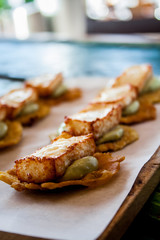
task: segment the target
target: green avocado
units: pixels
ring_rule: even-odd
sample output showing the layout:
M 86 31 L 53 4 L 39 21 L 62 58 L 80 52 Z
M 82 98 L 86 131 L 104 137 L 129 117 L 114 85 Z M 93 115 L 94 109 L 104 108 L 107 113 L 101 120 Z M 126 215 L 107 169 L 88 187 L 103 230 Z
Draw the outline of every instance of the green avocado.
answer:
M 156 76 L 155 76 L 151 78 L 144 87 L 141 92 L 141 94 L 142 94 L 154 91 L 160 88 L 160 77 Z
M 53 98 L 57 98 L 61 96 L 67 91 L 67 87 L 63 84 L 62 84 L 59 86 L 53 91 L 52 96 Z
M 124 108 L 122 112 L 122 116 L 126 116 L 131 115 L 135 113 L 139 110 L 140 104 L 138 100 L 133 101 L 130 105 L 129 105 L 125 108 Z
M 3 139 L 6 135 L 8 131 L 8 126 L 5 122 L 1 121 L 0 122 L 0 139 Z
M 21 116 L 24 115 L 30 114 L 39 110 L 39 104 L 37 103 L 29 103 L 31 104 L 27 104 L 21 111 L 19 115 Z
M 87 174 L 98 169 L 98 161 L 95 157 L 91 156 L 87 156 L 73 162 L 67 169 L 64 175 L 60 180 L 61 181 L 76 180 L 81 179 Z
M 117 126 L 113 129 L 107 133 L 102 136 L 102 137 L 98 139 L 96 143 L 97 145 L 107 142 L 116 141 L 118 140 L 123 136 L 124 132 L 123 128 L 122 127 L 118 125 L 119 126 Z

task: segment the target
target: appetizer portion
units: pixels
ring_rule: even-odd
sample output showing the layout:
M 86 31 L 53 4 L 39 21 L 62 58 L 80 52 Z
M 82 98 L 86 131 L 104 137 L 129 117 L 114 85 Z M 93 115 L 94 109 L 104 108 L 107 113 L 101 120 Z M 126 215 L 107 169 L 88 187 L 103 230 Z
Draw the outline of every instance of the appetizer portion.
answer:
M 66 101 L 73 100 L 81 96 L 81 90 L 78 88 L 69 89 L 63 82 L 63 77 L 62 73 L 55 74 L 57 75 L 49 74 L 43 75 L 32 79 L 28 79 L 25 83 L 26 88 L 27 87 L 30 87 L 36 90 L 38 94 L 41 99 L 42 100 L 49 104 L 53 105 L 66 100 Z
M 69 133 L 70 132 L 73 135 L 77 136 L 78 135 L 84 135 L 89 133 L 93 133 L 94 138 L 97 139 L 101 137 L 107 132 L 117 125 L 119 123 L 121 115 L 121 106 L 119 105 L 92 105 L 86 109 L 81 111 L 78 113 L 68 117 L 65 117 L 65 127 Z
M 91 103 L 96 104 L 94 103 L 101 104 L 99 103 L 114 104 L 120 104 L 123 109 L 129 105 L 136 99 L 138 95 L 137 90 L 137 88 L 130 84 L 124 84 L 123 86 L 113 87 L 104 88 L 98 95 Z
M 96 152 L 100 152 L 115 151 L 119 150 L 130 144 L 135 141 L 138 140 L 139 136 L 137 132 L 132 128 L 128 126 L 120 125 L 118 125 L 116 126 L 107 132 L 101 137 L 96 140 L 95 139 L 96 147 Z M 67 129 L 65 123 L 62 123 L 59 128 L 57 132 L 58 133 L 53 133 L 49 135 L 50 141 L 52 141 L 59 135 L 63 133 L 67 133 L 68 130 Z
M 30 106 L 32 106 L 32 104 L 36 104 L 34 108 L 30 111 L 37 111 L 38 109 L 38 104 L 34 103 L 38 100 L 38 97 L 37 92 L 30 88 L 25 88 L 27 89 L 20 88 L 22 89 L 18 89 L 12 90 L 8 93 L 0 98 L 0 103 L 6 108 L 7 112 L 7 116 L 9 119 L 13 119 L 19 115 L 22 114 L 26 114 L 26 108 Z
M 9 184 L 14 188 L 19 191 L 26 189 L 53 189 L 62 187 L 70 185 L 81 185 L 93 187 L 104 184 L 114 175 L 119 171 L 120 167 L 120 162 L 124 160 L 124 157 L 119 157 L 121 156 L 114 157 L 109 153 L 105 154 L 101 153 L 95 153 L 95 144 L 94 139 L 92 134 L 81 136 L 72 136 L 68 133 L 64 133 L 57 138 L 49 145 L 38 150 L 34 153 L 24 158 L 17 160 L 15 164 L 14 168 L 6 172 L 0 172 L 0 180 L 1 180 Z
M 116 79 L 114 84 L 112 85 L 115 86 L 121 86 L 124 84 L 129 83 L 136 87 L 137 87 L 139 95 L 139 96 L 143 96 L 145 99 L 151 103 L 153 103 L 160 102 L 160 77 L 153 74 L 152 66 L 148 64 L 141 64 L 143 65 L 139 65 L 133 66 L 127 69 L 122 75 L 117 78 Z M 147 95 L 146 97 L 144 96 Z
M 105 89 L 101 91 L 97 97 L 90 103 L 93 104 L 116 104 L 120 104 L 122 108 L 122 116 L 128 117 L 126 116 L 135 115 L 138 111 L 139 113 L 140 105 L 140 104 L 137 98 L 138 96 L 137 88 L 133 86 L 130 84 L 124 84 L 124 85 L 116 87 L 105 88 Z M 145 117 L 144 118 L 145 120 Z M 137 121 L 138 123 L 138 120 Z
M 56 75 L 48 74 L 46 74 L 41 76 L 26 80 L 25 84 L 27 88 L 28 87 L 36 89 L 37 92 L 40 97 L 47 97 L 55 94 L 57 88 L 58 89 L 61 85 L 61 89 L 62 87 L 63 77 L 61 73 L 60 73 Z M 62 94 L 66 91 L 66 87 L 64 87 L 64 90 Z
M 16 121 L 11 121 L 13 122 L 6 120 L 6 118 L 7 112 L 5 107 L 1 105 L 0 106 L 0 149 L 11 146 L 16 144 L 21 140 L 22 132 L 22 127 L 20 123 Z
M 44 117 L 49 114 L 49 107 L 43 104 L 38 102 L 38 97 L 37 93 L 34 89 L 30 88 L 21 88 L 19 89 L 11 90 L 10 92 L 0 98 L 0 103 L 6 111 L 6 118 L 10 120 L 17 120 L 21 122 L 22 124 L 27 125 L 33 123 L 34 121 Z
M 160 78 L 153 76 L 152 68 L 151 65 L 143 64 L 141 65 L 133 66 L 127 69 L 122 75 L 117 78 L 116 79 L 114 85 L 113 83 L 113 87 L 119 86 L 124 87 L 126 83 L 130 83 L 138 89 L 138 92 L 137 99 L 131 103 L 123 109 L 122 114 L 121 123 L 128 124 L 138 123 L 143 121 L 152 120 L 156 118 L 156 108 L 151 104 L 160 101 L 160 90 Z
M 41 183 L 47 181 L 51 181 L 62 176 L 69 165 L 75 160 L 89 155 L 93 155 L 95 151 L 95 145 L 94 140 L 92 134 L 85 136 L 72 137 L 71 135 L 63 136 L 63 135 L 55 139 L 51 144 L 40 149 L 31 155 L 25 157 L 16 161 L 15 166 L 17 175 L 19 180 L 27 182 Z
M 65 117 L 65 121 L 61 125 L 57 132 L 57 136 L 64 132 L 68 132 L 73 135 L 82 135 L 90 133 L 93 133 L 97 148 L 96 149 L 97 151 L 104 152 L 109 150 L 116 151 L 123 148 L 127 145 L 137 140 L 138 138 L 138 133 L 132 128 L 119 125 L 119 123 L 121 116 L 121 106 L 114 104 L 113 105 L 102 103 L 104 104 L 92 104 L 82 111 L 76 114 L 69 117 Z M 50 135 L 50 139 L 55 139 L 55 134 Z M 106 147 L 104 147 L 105 145 L 106 143 Z M 100 146 L 103 145 L 103 147 Z
M 137 87 L 139 94 L 145 86 L 145 85 L 149 80 L 152 76 L 152 69 L 151 65 L 147 64 L 141 64 L 143 65 L 138 65 L 130 67 L 123 72 L 120 76 L 116 78 L 115 83 L 114 82 L 113 86 L 121 86 L 127 83 L 129 83 L 136 87 Z

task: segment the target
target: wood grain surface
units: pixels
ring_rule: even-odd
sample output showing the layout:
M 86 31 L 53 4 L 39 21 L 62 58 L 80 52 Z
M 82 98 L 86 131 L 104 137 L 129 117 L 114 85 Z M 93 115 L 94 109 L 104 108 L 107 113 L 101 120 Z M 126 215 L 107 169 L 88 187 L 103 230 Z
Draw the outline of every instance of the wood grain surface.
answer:
M 143 166 L 138 175 L 133 185 L 131 190 L 121 206 L 116 214 L 110 223 L 104 231 L 97 239 L 98 240 L 105 240 L 103 239 L 112 240 L 119 240 L 125 232 L 129 226 L 143 206 L 160 181 L 160 146 L 157 150 L 147 163 Z

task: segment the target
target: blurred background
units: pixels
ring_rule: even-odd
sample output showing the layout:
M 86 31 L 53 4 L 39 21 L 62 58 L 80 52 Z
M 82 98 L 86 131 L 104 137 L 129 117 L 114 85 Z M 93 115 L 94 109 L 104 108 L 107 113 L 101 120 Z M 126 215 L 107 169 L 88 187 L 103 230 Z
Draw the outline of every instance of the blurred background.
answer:
M 92 81 L 92 77 L 102 77 L 107 79 L 116 77 L 122 73 L 127 67 L 138 64 L 147 63 L 151 63 L 155 75 L 160 75 L 160 0 L 0 0 L 0 96 L 6 93 L 11 89 L 22 86 L 25 79 L 41 75 L 41 74 L 62 72 L 65 78 L 71 80 L 74 86 L 74 78 L 88 77 L 88 81 Z M 159 240 L 159 231 L 160 211 L 156 213 L 157 222 L 153 222 L 145 215 L 149 216 L 144 207 L 131 227 L 131 231 L 128 231 L 123 239 Z M 149 208 L 152 204 L 148 200 Z M 158 238 L 153 236 L 157 234 Z M 160 185 L 158 189 L 160 193 Z
M 160 0 L 0 0 L 0 95 L 8 91 L 7 87 L 12 88 L 25 79 L 36 76 L 41 74 L 62 72 L 66 78 L 70 78 L 86 76 L 91 77 L 114 77 L 120 74 L 126 68 L 132 65 L 143 63 L 148 63 L 152 64 L 155 74 L 160 74 L 160 69 L 159 65 L 160 59 Z M 6 81 L 8 79 L 13 81 Z
M 1 37 L 15 37 L 19 39 L 25 39 L 34 34 L 51 32 L 54 34 L 71 38 L 82 38 L 85 34 L 102 33 L 135 33 L 156 32 L 160 32 L 160 0 L 0 0 L 0 33 Z

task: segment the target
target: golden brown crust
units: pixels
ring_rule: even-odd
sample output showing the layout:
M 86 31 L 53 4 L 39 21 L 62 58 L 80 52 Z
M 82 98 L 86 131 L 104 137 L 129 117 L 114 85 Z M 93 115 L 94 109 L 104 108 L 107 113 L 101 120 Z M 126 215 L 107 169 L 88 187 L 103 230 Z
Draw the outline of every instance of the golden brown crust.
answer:
M 139 102 L 140 102 L 140 106 L 139 110 L 135 114 L 127 116 L 122 116 L 120 122 L 124 124 L 131 124 L 138 123 L 150 120 L 154 120 L 156 117 L 156 108 L 149 102 L 142 98 L 138 98 Z
M 111 177 L 112 177 L 116 174 L 117 174 L 120 169 L 120 162 L 124 160 L 126 158 L 122 156 L 113 156 L 109 153 L 95 153 L 94 155 L 97 159 L 99 163 L 99 169 L 88 174 L 82 179 L 80 180 L 74 180 L 59 182 L 46 182 L 39 184 L 22 182 L 18 180 L 15 169 L 12 169 L 5 172 L 0 172 L 0 180 L 5 182 L 18 191 L 27 190 L 52 190 L 57 188 L 61 188 L 66 186 L 79 185 L 90 187 L 96 187 L 102 185 L 103 185 L 109 181 Z
M 106 132 L 118 124 L 120 120 L 121 114 L 121 107 L 120 105 L 98 104 L 94 104 L 90 105 L 85 109 L 76 114 L 71 116 L 72 117 L 65 117 L 65 122 L 67 130 L 68 131 L 73 135 L 77 136 L 86 134 L 93 133 L 95 139 L 97 139 L 101 136 Z
M 99 152 L 116 151 L 122 149 L 127 145 L 130 144 L 135 141 L 138 140 L 139 136 L 137 132 L 132 128 L 128 126 L 120 125 L 123 129 L 124 130 L 124 134 L 120 140 L 112 142 L 104 143 L 96 146 L 96 151 Z
M 136 99 L 138 95 L 138 92 L 136 87 L 130 84 L 127 83 L 122 86 L 112 87 L 108 88 L 104 88 L 98 95 L 90 104 L 120 104 L 122 107 L 123 108 L 129 105 L 132 101 Z
M 41 183 L 46 181 L 50 181 L 62 176 L 69 165 L 75 160 L 82 157 L 94 154 L 95 150 L 95 143 L 92 134 L 87 135 L 78 137 L 68 136 L 64 138 L 64 133 L 56 139 L 54 139 L 52 143 L 38 150 L 34 153 L 30 155 L 15 161 L 16 174 L 17 174 L 19 180 L 24 181 L 29 183 L 33 182 L 34 183 Z
M 30 126 L 32 125 L 37 121 L 47 116 L 50 112 L 50 107 L 47 105 L 39 101 L 38 103 L 39 105 L 39 110 L 35 112 L 25 115 L 17 117 L 16 120 L 20 122 L 22 125 L 26 126 Z
M 62 137 L 66 139 L 71 137 L 74 135 L 72 135 L 68 132 L 64 131 L 58 136 L 57 137 L 57 133 L 54 133 L 49 136 L 50 138 L 50 142 L 52 143 L 57 139 L 62 138 Z
M 150 103 L 159 103 L 160 101 L 160 89 L 157 90 L 149 93 L 146 93 L 140 96 L 139 98 L 143 100 L 144 101 L 146 101 Z
M 25 82 L 25 86 L 28 87 L 30 87 L 36 90 L 39 96 L 43 97 L 47 97 L 47 96 L 51 95 L 55 88 L 56 89 L 61 83 L 62 85 L 63 77 L 62 73 L 59 73 L 55 75 L 48 74 L 44 75 L 31 79 L 30 79 Z M 38 83 L 37 81 L 38 79 Z
M 4 149 L 3 148 L 11 146 L 16 144 L 21 140 L 22 134 L 22 127 L 20 123 L 16 121 L 10 122 L 12 121 L 5 121 L 8 126 L 8 131 L 6 136 L 2 139 L 0 139 L 0 149 Z
M 139 93 L 142 90 L 145 84 L 152 75 L 152 66 L 148 64 L 140 64 L 142 65 L 138 65 L 132 66 L 126 69 L 120 76 L 116 78 L 115 83 L 114 82 L 113 86 L 120 86 L 124 84 L 129 83 L 137 87 Z
M 50 181 L 54 179 L 55 177 L 55 163 L 54 159 L 48 158 L 43 158 L 43 161 L 41 158 L 30 156 L 32 157 L 27 157 L 19 160 L 15 162 L 17 164 L 15 165 L 16 171 L 16 175 L 17 175 L 19 180 L 28 182 L 29 183 L 39 183 L 39 180 L 41 183 L 41 180 L 45 182 L 46 181 Z M 37 169 L 37 164 L 38 166 L 38 172 Z M 35 172 L 33 176 L 33 174 L 34 170 Z M 25 164 L 24 166 L 24 162 L 25 160 Z M 35 180 L 38 179 L 37 181 Z M 35 176 L 36 174 L 36 178 Z
M 69 89 L 61 96 L 57 98 L 45 97 L 47 98 L 41 98 L 41 101 L 48 105 L 52 106 L 57 105 L 63 102 L 68 101 L 72 101 L 81 97 L 82 95 L 82 90 L 79 88 L 73 88 Z
M 16 117 L 20 112 L 26 104 L 37 101 L 38 99 L 38 95 L 36 91 L 32 88 L 21 88 L 17 89 L 14 89 L 9 92 L 0 98 L 0 104 L 6 108 L 7 115 L 6 118 L 9 119 L 15 119 Z

